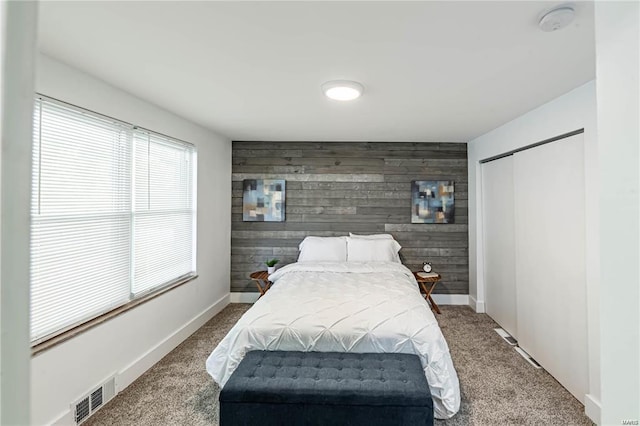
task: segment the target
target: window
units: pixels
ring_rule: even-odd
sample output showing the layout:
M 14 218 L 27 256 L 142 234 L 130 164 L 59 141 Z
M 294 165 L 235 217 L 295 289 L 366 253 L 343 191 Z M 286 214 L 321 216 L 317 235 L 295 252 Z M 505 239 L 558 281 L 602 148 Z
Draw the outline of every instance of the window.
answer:
M 155 290 L 195 274 L 196 212 L 196 155 L 194 146 L 44 97 L 38 97 L 35 101 L 33 151 L 31 225 L 31 340 L 35 344 Z

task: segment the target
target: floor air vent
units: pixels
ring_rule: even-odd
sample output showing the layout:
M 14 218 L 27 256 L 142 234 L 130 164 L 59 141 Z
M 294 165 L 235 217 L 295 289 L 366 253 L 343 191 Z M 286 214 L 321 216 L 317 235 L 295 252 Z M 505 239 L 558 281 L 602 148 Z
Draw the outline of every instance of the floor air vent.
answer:
M 536 369 L 542 369 L 541 365 L 536 362 L 530 355 L 519 347 L 515 347 L 515 350 Z
M 503 329 L 501 328 L 495 328 L 494 331 L 502 337 L 508 344 L 512 346 L 516 346 L 517 344 L 517 340 L 515 339 Z
M 74 404 L 72 407 L 76 424 L 77 426 L 83 422 L 112 398 L 115 396 L 115 377 L 112 377 L 105 382 L 101 386 L 94 390 Z

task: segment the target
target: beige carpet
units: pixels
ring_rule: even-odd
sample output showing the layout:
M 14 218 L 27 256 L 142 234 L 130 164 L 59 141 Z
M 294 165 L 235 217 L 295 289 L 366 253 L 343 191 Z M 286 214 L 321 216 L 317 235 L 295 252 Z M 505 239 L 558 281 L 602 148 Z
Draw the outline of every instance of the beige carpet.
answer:
M 592 424 L 583 413 L 583 406 L 545 371 L 534 369 L 492 330 L 497 326 L 487 315 L 474 313 L 470 308 L 459 306 L 442 306 L 442 315 L 436 315 L 449 345 L 461 384 L 462 402 L 460 412 L 449 421 L 438 421 L 437 425 L 588 425 Z M 217 399 L 219 390 L 205 371 L 205 360 L 216 345 L 250 305 L 232 303 L 88 420 L 86 426 L 110 425 L 218 425 Z

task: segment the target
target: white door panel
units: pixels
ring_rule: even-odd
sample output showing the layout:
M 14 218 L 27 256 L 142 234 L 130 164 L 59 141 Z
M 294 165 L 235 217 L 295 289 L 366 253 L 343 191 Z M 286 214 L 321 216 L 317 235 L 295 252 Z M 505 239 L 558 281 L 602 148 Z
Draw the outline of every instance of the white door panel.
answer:
M 583 134 L 571 137 L 516 153 L 513 161 L 516 249 L 515 274 L 517 286 L 517 333 L 519 345 L 535 359 L 582 403 L 588 387 L 585 261 L 585 207 Z
M 511 335 L 517 339 L 516 292 L 515 275 L 514 205 L 513 170 L 513 157 L 510 156 L 482 164 L 482 193 L 484 256 L 484 272 L 486 313 Z

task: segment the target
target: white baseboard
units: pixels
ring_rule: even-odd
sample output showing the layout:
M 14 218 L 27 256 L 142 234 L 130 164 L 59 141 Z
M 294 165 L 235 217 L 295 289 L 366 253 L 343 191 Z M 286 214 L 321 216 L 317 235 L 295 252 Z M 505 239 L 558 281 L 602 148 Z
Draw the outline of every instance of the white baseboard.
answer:
M 597 425 L 601 424 L 601 405 L 599 400 L 595 399 L 595 397 L 590 394 L 586 394 L 584 399 L 585 415 L 591 419 Z
M 230 303 L 255 303 L 258 299 L 260 294 L 256 292 L 230 292 Z
M 469 305 L 469 296 L 467 295 L 432 294 L 432 296 L 435 302 L 439 305 Z M 230 303 L 253 303 L 258 300 L 259 293 L 255 292 L 232 292 L 230 295 Z
M 181 327 L 143 355 L 126 367 L 117 375 L 116 386 L 116 394 L 123 390 L 161 359 L 165 356 L 229 304 L 229 295 L 225 295 Z
M 75 421 L 72 413 L 71 410 L 66 410 L 65 412 L 58 417 L 55 421 L 51 423 L 51 426 L 70 426 L 75 425 Z
M 477 313 L 485 313 L 485 305 L 483 301 L 477 301 L 473 296 L 469 295 L 469 306 Z
M 227 294 L 200 313 L 148 351 L 130 364 L 122 369 L 116 376 L 116 395 L 123 390 L 155 364 L 201 327 L 214 316 L 230 303 L 230 296 Z M 58 417 L 52 424 L 55 425 L 74 425 L 73 413 L 68 409 Z
M 465 295 L 455 294 L 454 295 L 448 294 L 432 294 L 432 297 L 436 304 L 441 305 L 469 305 L 469 295 Z

